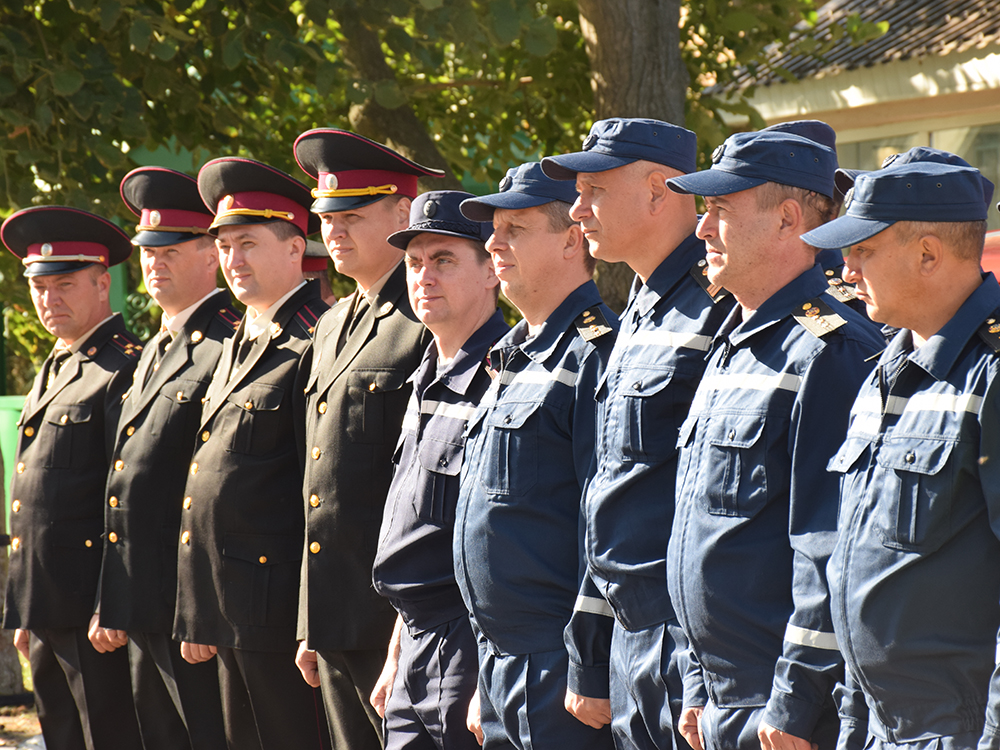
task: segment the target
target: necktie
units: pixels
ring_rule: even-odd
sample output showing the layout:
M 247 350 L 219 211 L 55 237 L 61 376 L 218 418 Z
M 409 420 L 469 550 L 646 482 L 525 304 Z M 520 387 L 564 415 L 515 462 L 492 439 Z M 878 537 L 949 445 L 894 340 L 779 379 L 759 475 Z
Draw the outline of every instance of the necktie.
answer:
M 47 371 L 45 379 L 45 385 L 44 390 L 48 390 L 56 379 L 62 367 L 72 354 L 68 349 L 59 349 L 53 353 L 53 355 L 47 363 Z
M 230 374 L 230 378 L 234 377 L 236 373 L 247 359 L 256 339 L 246 336 L 241 341 L 237 350 L 236 355 Z
M 173 340 L 168 330 L 162 328 L 157 339 L 153 365 L 147 369 L 143 384 L 143 388 L 147 384 L 153 372 L 157 371 L 166 352 Z

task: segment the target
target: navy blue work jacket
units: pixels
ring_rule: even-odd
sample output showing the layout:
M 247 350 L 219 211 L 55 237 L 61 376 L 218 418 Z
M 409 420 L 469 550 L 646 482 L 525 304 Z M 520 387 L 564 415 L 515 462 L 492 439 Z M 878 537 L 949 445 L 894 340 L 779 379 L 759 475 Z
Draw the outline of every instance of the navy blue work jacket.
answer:
M 675 517 L 668 549 L 667 574 L 672 603 L 691 646 L 695 668 L 685 678 L 685 702 L 704 688 L 714 704 L 722 708 L 767 706 L 763 721 L 796 737 L 809 738 L 844 667 L 830 620 L 825 570 L 836 532 L 838 482 L 824 469 L 845 436 L 850 405 L 884 343 L 877 327 L 829 295 L 823 270 L 817 264 L 781 289 L 743 321 L 741 308 L 735 308 L 714 342 L 710 361 L 680 433 Z
M 432 340 L 411 380 L 413 386 L 394 459 L 395 471 L 386 502 L 372 578 L 378 593 L 389 599 L 412 631 L 424 631 L 467 614 L 455 581 L 452 557 L 452 538 L 465 443 L 466 425 L 491 381 L 485 366 L 485 357 L 494 343 L 510 329 L 499 310 L 468 339 L 450 363 L 439 368 L 437 343 Z
M 851 676 L 863 689 L 869 709 L 869 731 L 884 741 L 899 743 L 973 733 L 954 746 L 1000 747 L 1000 673 L 995 667 L 1000 619 L 1000 385 L 997 378 L 1000 343 L 1000 287 L 990 273 L 946 325 L 915 350 L 910 330 L 898 332 L 862 389 L 853 408 L 847 439 L 828 467 L 842 477 L 839 537 L 828 567 L 834 627 Z
M 611 352 L 618 320 L 602 302 L 594 282 L 588 281 L 570 294 L 545 322 L 537 334 L 529 339 L 526 321 L 522 321 L 493 347 L 489 358 L 496 375 L 469 427 L 454 539 L 455 572 L 466 607 L 496 653 L 521 654 L 563 650 L 563 630 L 570 618 L 584 571 L 582 493 L 593 459 L 595 427 L 595 390 Z
M 586 655 L 582 650 L 595 626 L 607 630 L 605 650 L 610 645 L 611 617 L 615 616 L 624 628 L 635 631 L 658 625 L 674 617 L 666 586 L 665 555 L 673 515 L 677 436 L 703 372 L 711 342 L 735 301 L 727 292 L 713 298 L 695 279 L 705 268 L 705 244 L 692 233 L 657 267 L 644 285 L 637 276 L 607 370 L 597 389 L 596 474 L 588 484 L 586 504 L 588 577 L 584 582 L 565 636 L 570 659 L 570 690 L 595 697 L 587 682 L 607 682 L 607 652 Z M 603 656 L 605 667 L 589 680 L 585 664 L 600 663 Z

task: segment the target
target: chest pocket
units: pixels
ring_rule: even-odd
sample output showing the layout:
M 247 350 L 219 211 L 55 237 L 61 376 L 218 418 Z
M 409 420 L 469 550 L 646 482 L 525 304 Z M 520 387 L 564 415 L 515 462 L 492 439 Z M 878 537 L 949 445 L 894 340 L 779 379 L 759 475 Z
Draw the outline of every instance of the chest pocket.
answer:
M 379 445 L 389 440 L 395 442 L 411 389 L 407 387 L 408 372 L 396 369 L 381 369 L 377 370 L 356 370 L 348 375 L 348 418 L 346 428 L 351 440 L 358 443 Z M 394 423 L 391 429 L 386 429 L 389 421 Z
M 927 437 L 917 439 L 909 438 L 902 442 L 886 441 L 878 452 L 876 459 L 881 470 L 877 475 L 880 479 L 879 502 L 875 514 L 878 531 L 886 547 L 904 551 L 928 553 L 937 549 L 950 537 L 953 521 L 953 484 L 955 469 L 950 459 L 956 443 L 952 440 Z
M 606 427 L 611 430 L 621 429 L 620 435 L 623 459 L 641 462 L 651 462 L 660 460 L 672 453 L 676 443 L 676 437 L 671 430 L 664 427 L 675 425 L 673 396 L 669 385 L 674 377 L 671 371 L 637 370 L 622 373 L 623 385 L 614 408 L 620 413 L 620 419 L 611 421 Z M 616 435 L 610 435 L 612 445 Z
M 420 520 L 439 526 L 451 525 L 454 521 L 459 491 L 459 482 L 458 478 L 462 465 L 464 453 L 464 445 L 432 440 L 426 438 L 420 442 L 418 449 L 418 458 L 421 469 L 419 474 L 417 491 L 414 495 L 414 510 Z
M 234 423 L 227 428 L 230 439 L 229 451 L 236 453 L 259 456 L 274 450 L 279 432 L 279 408 L 283 400 L 284 388 L 257 383 L 230 393 L 228 399 L 231 415 L 235 415 Z
M 709 513 L 716 515 L 750 518 L 757 514 L 766 504 L 768 495 L 766 465 L 765 418 L 762 414 L 707 423 L 706 445 L 707 457 L 701 465 L 706 469 L 706 493 Z
M 92 404 L 60 404 L 52 403 L 46 409 L 44 419 L 46 426 L 44 441 L 41 435 L 35 439 L 35 444 L 39 447 L 43 466 L 51 468 L 80 468 L 86 465 L 91 458 L 90 444 L 92 435 L 88 425 L 92 418 Z
M 542 402 L 504 404 L 492 410 L 486 418 L 485 427 L 487 433 L 485 449 L 481 452 L 480 480 L 486 492 L 502 501 L 507 498 L 521 497 L 534 488 L 538 480 L 539 425 Z
M 182 413 L 185 425 L 190 428 L 190 423 L 200 417 L 201 405 L 201 397 L 206 389 L 206 384 L 193 380 L 178 379 L 164 385 L 159 392 L 159 402 L 150 413 L 150 435 L 159 435 L 167 423 L 178 418 Z M 188 433 L 192 432 L 194 427 L 184 431 Z

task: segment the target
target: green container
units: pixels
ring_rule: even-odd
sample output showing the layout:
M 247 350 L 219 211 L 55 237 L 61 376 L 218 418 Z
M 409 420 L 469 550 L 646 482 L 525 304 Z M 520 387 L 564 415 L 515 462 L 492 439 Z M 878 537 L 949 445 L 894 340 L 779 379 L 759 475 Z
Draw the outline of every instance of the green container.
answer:
M 5 498 L 4 509 L 4 530 L 9 529 L 9 506 L 10 502 L 9 491 L 15 464 L 15 454 L 18 434 L 17 425 L 25 399 L 23 395 L 15 396 L 0 396 L 0 450 L 3 456 L 4 471 L 3 478 L 3 494 Z

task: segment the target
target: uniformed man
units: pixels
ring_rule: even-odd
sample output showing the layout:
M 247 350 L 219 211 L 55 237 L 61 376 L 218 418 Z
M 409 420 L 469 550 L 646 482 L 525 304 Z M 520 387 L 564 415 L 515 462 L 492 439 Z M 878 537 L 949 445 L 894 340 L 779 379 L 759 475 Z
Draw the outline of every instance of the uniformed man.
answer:
M 372 587 L 372 570 L 383 509 L 392 473 L 392 457 L 411 390 L 410 379 L 431 339 L 406 300 L 406 276 L 402 250 L 386 241 L 389 235 L 408 226 L 411 200 L 418 195 L 417 177 L 442 175 L 439 171 L 421 167 L 379 144 L 352 133 L 334 129 L 317 129 L 302 134 L 294 144 L 297 163 L 318 182 L 311 209 L 322 226 L 322 236 L 337 271 L 357 281 L 358 290 L 335 306 L 318 325 L 313 368 L 306 387 L 306 464 L 304 485 L 307 544 L 299 597 L 297 662 L 308 684 L 321 685 L 334 746 L 357 750 L 381 748 L 382 720 L 369 700 L 384 664 L 397 612 Z
M 862 688 L 869 708 L 867 748 L 994 748 L 1000 746 L 1000 673 L 994 658 L 1000 649 L 1000 540 L 1000 394 L 997 390 L 1000 356 L 1000 289 L 994 276 L 979 271 L 987 218 L 982 177 L 974 168 L 935 163 L 898 163 L 856 177 L 845 216 L 802 237 L 814 247 L 845 248 L 848 279 L 855 282 L 872 320 L 901 329 L 882 354 L 852 408 L 848 436 L 828 467 L 842 481 L 838 539 L 828 566 L 834 628 L 851 677 Z
M 35 699 L 45 743 L 50 750 L 127 750 L 142 748 L 133 708 L 126 651 L 99 654 L 86 638 L 96 598 L 101 562 L 104 490 L 123 395 L 129 387 L 141 347 L 109 305 L 110 267 L 127 260 L 132 248 L 127 235 L 109 221 L 73 207 L 40 206 L 15 212 L 0 226 L 0 238 L 11 252 L 23 259 L 33 302 L 41 323 L 58 340 L 28 393 L 20 421 L 16 466 L 11 488 L 11 557 L 2 627 L 15 630 L 14 643 L 31 664 Z
M 177 583 L 177 547 L 184 490 L 201 412 L 201 404 L 227 338 L 231 337 L 241 318 L 230 304 L 229 292 L 215 288 L 219 262 L 213 238 L 207 231 L 214 218 L 200 198 L 195 180 L 187 175 L 159 167 L 143 167 L 130 172 L 121 183 L 121 195 L 127 207 L 140 218 L 131 244 L 138 246 L 145 288 L 163 311 L 160 330 L 147 345 L 137 367 L 135 380 L 123 405 L 106 493 L 104 556 L 99 596 L 100 613 L 91 620 L 90 640 L 99 651 L 113 650 L 127 641 L 136 709 L 145 750 L 186 748 L 212 750 L 225 746 L 216 663 L 190 664 L 181 658 L 180 645 L 171 639 Z
M 844 437 L 849 404 L 884 341 L 875 326 L 831 295 L 813 249 L 800 240 L 801 234 L 825 221 L 833 198 L 834 153 L 829 148 L 791 133 L 760 132 L 735 134 L 716 150 L 710 170 L 669 179 L 671 189 L 705 196 L 706 213 L 698 225 L 698 236 L 707 242 L 708 280 L 731 291 L 738 303 L 711 344 L 708 365 L 680 433 L 675 517 L 668 548 L 667 573 L 671 599 L 693 652 L 685 689 L 686 702 L 701 691 L 704 705 L 686 704 L 680 729 L 693 748 L 756 750 L 834 748 L 839 726 L 833 691 L 843 663 L 831 628 L 825 572 L 836 529 L 837 482 L 823 470 Z
M 385 720 L 386 748 L 440 750 L 478 747 L 464 720 L 478 676 L 478 652 L 472 629 L 454 577 L 452 558 L 452 537 L 464 449 L 466 424 L 491 380 L 482 364 L 491 346 L 509 329 L 497 307 L 499 284 L 484 244 L 491 225 L 464 218 L 458 204 L 474 196 L 457 191 L 436 191 L 421 195 L 412 203 L 409 228 L 389 236 L 389 243 L 404 250 L 410 305 L 434 336 L 411 380 L 413 387 L 394 461 L 396 469 L 388 495 L 373 572 L 374 586 L 399 612 L 384 669 L 372 695 L 372 704 Z
M 618 321 L 603 303 L 591 278 L 596 260 L 586 251 L 582 229 L 568 215 L 576 193 L 572 183 L 547 180 L 538 163 L 529 163 L 506 175 L 499 194 L 463 205 L 470 218 L 482 218 L 482 204 L 492 211 L 493 233 L 487 244 L 504 294 L 525 317 L 490 350 L 489 361 L 494 379 L 469 427 L 466 462 L 462 477 L 454 543 L 456 577 L 478 639 L 480 668 L 477 709 L 471 706 L 470 723 L 487 748 L 609 748 L 614 745 L 609 729 L 585 725 L 563 710 L 570 664 L 562 633 L 571 617 L 586 564 L 582 494 L 594 457 L 595 415 L 594 392 L 610 356 Z M 587 644 L 581 650 L 600 657 L 600 647 Z M 542 194 L 531 188 L 532 183 L 542 183 Z M 595 629 L 594 640 L 604 635 Z
M 597 390 L 596 476 L 589 482 L 586 503 L 588 577 L 580 591 L 566 635 L 571 664 L 568 707 L 581 721 L 598 723 L 610 718 L 617 748 L 674 749 L 675 733 L 682 705 L 682 681 L 677 659 L 685 644 L 666 589 L 665 554 L 673 512 L 673 490 L 676 474 L 676 435 L 700 379 L 711 340 L 734 303 L 731 295 L 711 285 L 706 276 L 705 243 L 693 235 L 698 221 L 694 198 L 667 189 L 666 179 L 695 171 L 696 134 L 665 122 L 643 119 L 611 119 L 595 123 L 581 152 L 543 159 L 542 170 L 555 179 L 574 180 L 579 193 L 570 216 L 581 223 L 592 256 L 610 262 L 626 262 L 637 274 L 608 368 Z M 585 667 L 580 645 L 596 617 L 601 619 L 610 639 L 610 703 L 582 696 L 608 697 L 608 668 Z
M 318 221 L 308 211 L 309 189 L 281 171 L 247 158 L 229 157 L 209 161 L 198 174 L 198 189 L 206 205 L 216 209 L 212 227 L 225 280 L 247 311 L 233 338 L 227 340 L 205 398 L 182 503 L 176 610 L 173 636 L 180 641 L 183 658 L 195 664 L 217 655 L 226 734 L 230 750 L 328 747 L 323 715 L 315 692 L 302 682 L 294 666 L 296 601 L 304 531 L 300 495 L 304 456 L 304 390 L 312 358 L 311 345 L 316 322 L 327 308 L 320 298 L 318 284 L 303 280 L 301 263 L 306 235 L 318 230 Z

